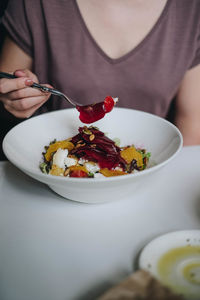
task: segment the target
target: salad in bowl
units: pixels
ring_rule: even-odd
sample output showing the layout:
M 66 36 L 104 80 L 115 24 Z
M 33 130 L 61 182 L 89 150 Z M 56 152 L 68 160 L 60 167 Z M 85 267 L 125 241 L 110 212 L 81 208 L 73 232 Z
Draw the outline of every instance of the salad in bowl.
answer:
M 154 175 L 175 158 L 182 147 L 182 136 L 178 129 L 172 124 L 162 118 L 145 112 L 116 107 L 112 111 L 112 119 L 108 115 L 86 128 L 78 117 L 79 112 L 75 109 L 66 109 L 48 113 L 37 116 L 23 122 L 11 129 L 4 139 L 3 148 L 8 159 L 16 166 L 34 179 L 46 184 L 56 193 L 70 200 L 88 203 L 100 203 L 119 200 L 128 197 L 133 197 L 143 189 L 138 187 L 153 186 L 156 181 Z M 120 145 L 115 141 L 116 136 L 120 141 Z M 56 137 L 58 141 L 53 141 Z M 149 151 L 151 155 L 149 160 Z M 43 171 L 39 167 L 39 163 Z M 79 176 L 86 176 L 85 178 Z
M 79 128 L 79 133 L 67 139 L 59 141 L 54 140 L 47 146 L 45 146 L 45 152 L 43 152 L 43 161 L 40 165 L 40 168 L 43 173 L 58 176 L 72 177 L 95 178 L 125 175 L 141 171 L 147 168 L 150 156 L 150 152 L 147 152 L 146 149 L 141 148 L 137 148 L 133 145 L 129 145 L 120 147 L 119 140 L 113 140 L 108 137 L 95 126 L 84 126 Z

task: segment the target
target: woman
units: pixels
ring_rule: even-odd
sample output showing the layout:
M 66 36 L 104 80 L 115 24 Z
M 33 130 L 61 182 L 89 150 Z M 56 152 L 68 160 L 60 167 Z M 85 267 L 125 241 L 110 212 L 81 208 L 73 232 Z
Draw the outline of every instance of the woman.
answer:
M 12 116 L 23 119 L 41 113 L 70 106 L 60 98 L 54 97 L 29 87 L 33 81 L 50 84 L 79 102 L 89 103 L 101 100 L 107 95 L 119 96 L 119 106 L 143 110 L 166 118 L 172 100 L 176 95 L 176 108 L 175 123 L 182 132 L 185 145 L 196 144 L 200 143 L 200 30 L 200 0 L 194 0 L 91 0 L 47 0 L 20 0 L 16 1 L 10 0 L 8 8 L 3 19 L 3 24 L 7 31 L 7 35 L 2 50 L 0 58 L 0 70 L 6 72 L 13 72 L 19 78 L 10 80 L 6 79 L 0 79 L 0 100 L 3 105 L 3 109 L 8 118 Z

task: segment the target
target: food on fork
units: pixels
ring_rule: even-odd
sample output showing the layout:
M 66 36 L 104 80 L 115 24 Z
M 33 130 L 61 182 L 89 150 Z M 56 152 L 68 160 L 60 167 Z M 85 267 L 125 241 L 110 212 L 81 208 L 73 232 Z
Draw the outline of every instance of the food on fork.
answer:
M 150 156 L 150 153 L 146 151 L 146 149 L 137 148 L 133 145 L 130 145 L 123 147 L 118 146 L 116 141 L 110 139 L 101 131 L 97 127 L 91 126 L 89 127 L 85 126 L 79 128 L 79 133 L 72 137 L 62 141 L 52 141 L 49 145 L 45 147 L 45 151 L 43 154 L 43 161 L 40 165 L 40 168 L 43 173 L 59 176 L 72 177 L 99 178 L 125 175 L 141 171 L 147 168 Z
M 118 99 L 119 98 L 114 98 L 110 96 L 107 96 L 104 100 L 104 101 L 83 106 L 76 105 L 76 108 L 79 112 L 80 113 L 79 118 L 83 123 L 89 124 L 97 121 L 101 119 L 105 116 L 105 114 L 110 112 L 113 108 L 116 103 L 117 103 Z

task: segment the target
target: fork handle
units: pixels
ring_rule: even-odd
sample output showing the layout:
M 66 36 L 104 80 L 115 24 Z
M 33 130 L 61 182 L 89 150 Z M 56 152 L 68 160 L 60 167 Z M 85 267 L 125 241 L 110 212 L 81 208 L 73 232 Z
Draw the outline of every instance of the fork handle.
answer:
M 0 72 L 0 78 L 5 78 L 12 79 L 17 78 L 15 75 L 3 72 Z

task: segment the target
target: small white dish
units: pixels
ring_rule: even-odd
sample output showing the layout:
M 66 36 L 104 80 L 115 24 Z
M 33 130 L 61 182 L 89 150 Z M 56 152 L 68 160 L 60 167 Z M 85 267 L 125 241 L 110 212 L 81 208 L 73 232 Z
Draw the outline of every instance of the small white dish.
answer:
M 71 200 L 88 203 L 96 203 L 105 202 L 118 199 L 122 199 L 127 195 L 133 194 L 136 187 L 140 184 L 144 186 L 149 177 L 164 166 L 168 164 L 179 152 L 182 146 L 182 136 L 178 129 L 172 124 L 164 119 L 154 115 L 140 111 L 121 108 L 114 108 L 112 112 L 99 121 L 94 123 L 102 131 L 108 134 L 111 139 L 119 138 L 121 142 L 121 146 L 132 145 L 142 145 L 146 150 L 152 154 L 151 161 L 155 162 L 155 165 L 143 171 L 128 175 L 102 178 L 74 178 L 55 176 L 43 174 L 38 167 L 42 159 L 42 153 L 44 150 L 44 146 L 49 144 L 49 142 L 55 139 L 59 140 L 66 139 L 73 136 L 78 133 L 78 128 L 85 125 L 79 121 L 77 109 L 66 109 L 44 114 L 25 121 L 14 127 L 5 137 L 3 143 L 3 149 L 7 157 L 14 165 L 33 178 L 46 184 L 53 190 L 60 195 Z
M 182 295 L 189 300 L 200 300 L 200 230 L 185 230 L 183 231 L 177 231 L 168 233 L 158 237 L 153 240 L 144 247 L 139 258 L 139 268 L 147 270 L 162 283 L 170 288 L 176 293 Z

